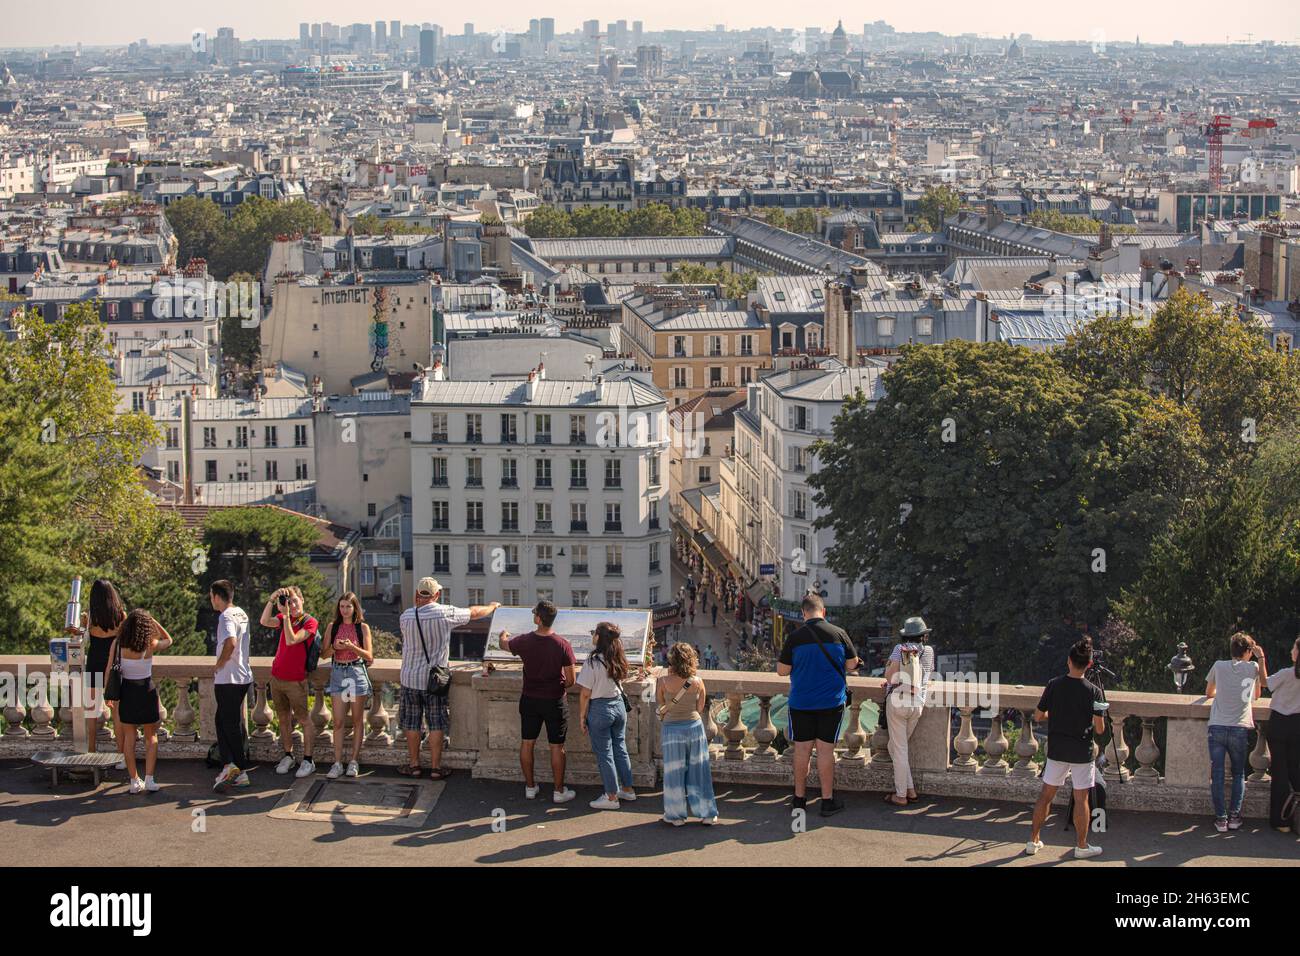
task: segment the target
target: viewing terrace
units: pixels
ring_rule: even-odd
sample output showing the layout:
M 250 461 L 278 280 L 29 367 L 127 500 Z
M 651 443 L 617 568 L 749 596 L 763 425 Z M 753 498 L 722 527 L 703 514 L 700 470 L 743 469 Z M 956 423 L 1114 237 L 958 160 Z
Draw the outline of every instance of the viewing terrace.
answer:
M 1000 720 L 978 735 L 974 728 L 991 691 L 998 709 L 1016 711 L 1028 727 L 1041 688 L 1008 685 L 980 688 L 952 681 L 932 685 L 932 699 L 912 740 L 913 767 L 921 802 L 897 811 L 882 805 L 880 794 L 893 787 L 886 729 L 872 719 L 883 692 L 881 679 L 850 677 L 851 716 L 836 749 L 836 786 L 849 803 L 847 812 L 823 821 L 810 800 L 806 832 L 793 832 L 789 805 L 790 759 L 774 748 L 773 698 L 785 693 L 788 680 L 771 673 L 712 671 L 701 673 L 714 700 L 707 717 L 721 825 L 672 829 L 659 823 L 661 764 L 652 680 L 630 681 L 627 742 L 640 799 L 613 813 L 588 810 L 599 780 L 587 738 L 572 718 L 568 742 L 568 783 L 581 788 L 578 800 L 564 805 L 524 800 L 518 763 L 518 667 L 506 666 L 484 675 L 478 663 L 453 662 L 450 732 L 443 765 L 456 770 L 421 827 L 403 830 L 353 823 L 288 821 L 268 815 L 295 778 L 276 776 L 269 764 L 281 754 L 266 693 L 271 659 L 254 658 L 255 696 L 248 712 L 252 751 L 259 761 L 250 789 L 214 794 L 203 759 L 214 737 L 211 657 L 158 657 L 153 668 L 166 700 L 176 700 L 160 731 L 159 793 L 131 797 L 118 773 L 97 787 L 73 779 L 51 789 L 49 775 L 24 759 L 38 751 L 70 747 L 67 715 L 53 708 L 38 676 L 50 672 L 46 657 L 0 657 L 0 681 L 27 681 L 36 689 L 34 706 L 6 706 L 0 745 L 0 841 L 23 861 L 76 864 L 91 844 L 135 854 L 137 862 L 170 865 L 202 854 L 204 862 L 236 864 L 272 854 L 328 863 L 547 863 L 858 864 L 1032 865 L 1297 863 L 1300 853 L 1295 837 L 1273 833 L 1266 820 L 1270 757 L 1261 733 L 1252 747 L 1243 830 L 1216 835 L 1211 821 L 1205 727 L 1210 705 L 1191 695 L 1110 693 L 1113 716 L 1126 730 L 1107 771 L 1108 829 L 1093 836 L 1106 850 L 1099 860 L 1076 863 L 1067 857 L 1073 834 L 1062 832 L 1064 795 L 1043 836 L 1048 848 L 1033 859 L 1020 856 L 1039 785 L 1043 741 L 1026 733 L 1009 742 Z M 327 767 L 334 733 L 364 733 L 361 767 L 375 780 L 402 781 L 390 768 L 406 762 L 406 747 L 383 691 L 398 680 L 399 661 L 378 659 L 370 671 L 376 690 L 363 728 L 332 726 L 323 694 L 314 695 L 318 779 Z M 187 843 L 195 816 L 223 839 Z M 544 748 L 538 747 L 537 780 L 551 779 Z M 102 727 L 99 750 L 112 750 L 111 732 Z M 1266 701 L 1254 709 L 1258 725 L 1268 719 Z M 167 684 L 192 688 L 177 701 Z M 815 763 L 808 794 L 817 794 Z

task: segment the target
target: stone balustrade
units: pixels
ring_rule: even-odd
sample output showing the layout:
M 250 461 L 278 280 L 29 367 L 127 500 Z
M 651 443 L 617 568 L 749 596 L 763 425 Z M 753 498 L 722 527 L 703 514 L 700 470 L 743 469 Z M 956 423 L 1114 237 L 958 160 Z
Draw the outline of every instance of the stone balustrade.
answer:
M 1114 726 L 1125 728 L 1107 747 L 1108 805 L 1117 808 L 1210 814 L 1206 724 L 1211 706 L 1202 696 L 1114 692 L 1108 694 Z M 917 788 L 930 795 L 1032 802 L 1039 790 L 1043 743 L 1032 733 L 1016 732 L 1013 745 L 1001 720 L 994 720 L 982 737 L 975 732 L 975 719 L 982 713 L 968 684 L 935 682 L 931 699 L 954 702 L 953 706 L 927 706 L 910 743 L 910 760 Z M 780 754 L 774 745 L 778 732 L 771 719 L 772 698 L 787 692 L 788 680 L 773 673 L 708 671 L 702 673 L 712 701 L 706 719 L 715 782 L 785 786 L 791 779 L 790 749 Z M 519 664 L 505 664 L 484 675 L 478 662 L 452 662 L 451 725 L 443 764 L 471 771 L 475 778 L 519 780 L 518 729 Z M 330 762 L 333 735 L 342 731 L 350 747 L 353 734 L 364 733 L 362 763 L 395 766 L 407 761 L 405 736 L 397 730 L 396 693 L 401 661 L 377 660 L 369 669 L 374 688 L 362 728 L 353 727 L 350 712 L 343 728 L 335 728 L 323 689 L 328 673 L 327 663 L 312 676 L 316 690 L 310 715 L 317 732 L 314 758 Z M 203 757 L 216 736 L 211 657 L 163 657 L 155 660 L 154 675 L 160 686 L 196 687 L 198 691 L 179 695 L 159 734 L 161 758 Z M 883 701 L 882 679 L 852 677 L 848 722 L 836 747 L 836 787 L 848 790 L 884 791 L 893 787 L 886 725 L 868 734 L 861 724 L 865 706 Z M 0 757 L 18 757 L 71 742 L 68 708 L 52 708 L 48 691 L 36 687 L 28 706 L 6 699 Z M 656 786 L 662 770 L 652 677 L 624 683 L 634 709 L 628 718 L 627 745 L 637 786 Z M 267 695 L 271 658 L 252 660 L 255 683 L 246 711 L 254 757 L 272 761 L 281 753 Z M 595 784 L 600 778 L 578 719 L 577 688 L 569 701 L 568 778 L 576 784 Z M 1270 755 L 1262 732 L 1250 756 L 1246 811 L 1252 817 L 1266 813 Z M 998 685 L 996 708 L 1020 713 L 1020 728 L 1030 727 L 1041 687 Z M 0 656 L 0 679 L 16 684 L 18 675 L 49 675 L 48 659 L 38 656 Z M 550 780 L 547 748 L 537 748 L 537 780 Z M 757 699 L 758 717 L 751 727 L 742 720 L 742 704 L 750 697 Z M 1270 715 L 1266 700 L 1254 705 L 1256 724 L 1262 728 Z M 112 728 L 101 724 L 98 749 L 113 747 Z

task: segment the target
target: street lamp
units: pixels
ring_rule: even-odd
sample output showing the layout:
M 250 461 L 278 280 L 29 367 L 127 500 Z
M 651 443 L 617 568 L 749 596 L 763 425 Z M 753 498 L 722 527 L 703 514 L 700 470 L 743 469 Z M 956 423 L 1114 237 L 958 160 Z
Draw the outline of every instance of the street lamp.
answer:
M 1187 644 L 1180 641 L 1177 646 L 1178 654 L 1173 657 L 1166 668 L 1173 674 L 1173 679 L 1178 692 L 1182 693 L 1189 674 L 1194 670 L 1194 664 L 1187 652 Z

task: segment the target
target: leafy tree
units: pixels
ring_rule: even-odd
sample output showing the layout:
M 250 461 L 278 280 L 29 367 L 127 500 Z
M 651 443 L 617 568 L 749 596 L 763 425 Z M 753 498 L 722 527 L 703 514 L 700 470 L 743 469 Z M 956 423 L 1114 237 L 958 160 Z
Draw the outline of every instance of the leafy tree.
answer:
M 245 318 L 237 314 L 227 314 L 221 321 L 221 342 L 223 357 L 231 358 L 240 366 L 246 369 L 255 369 L 260 363 L 260 334 L 257 327 L 244 327 Z M 257 277 L 248 273 L 240 272 L 230 275 L 227 281 L 233 283 L 247 283 L 251 285 L 260 281 Z
M 569 216 L 577 235 L 587 237 L 623 236 L 627 231 L 628 215 L 610 207 L 587 207 L 574 210 Z
M 227 227 L 226 219 L 220 208 L 210 199 L 191 196 L 178 200 L 167 207 L 165 214 L 178 242 L 177 261 L 182 267 L 194 258 L 204 258 L 211 263 L 218 241 Z
M 1271 664 L 1289 662 L 1288 652 L 1300 625 L 1300 491 L 1295 476 L 1300 468 L 1300 438 L 1292 430 L 1272 437 L 1243 475 L 1229 479 L 1189 505 L 1153 544 L 1143 575 L 1123 593 L 1115 609 L 1144 639 L 1122 645 L 1119 671 L 1127 686 L 1147 690 L 1168 690 L 1171 679 L 1165 667 L 1181 640 L 1197 667 L 1188 689 L 1199 690 L 1211 662 L 1227 656 L 1227 640 L 1234 631 L 1247 630 L 1263 643 Z
M 829 511 L 817 524 L 837 534 L 827 562 L 840 577 L 870 579 L 872 613 L 895 619 L 919 613 L 960 649 L 981 651 L 981 665 L 1024 674 L 1026 641 L 1035 642 L 1066 621 L 1099 625 L 1107 617 L 1110 600 L 1139 575 L 1144 547 L 1183 497 L 1183 476 L 1196 471 L 1193 418 L 1164 399 L 1133 388 L 1090 396 L 1053 355 L 1007 345 L 953 341 L 934 346 L 908 346 L 886 377 L 888 395 L 874 410 L 863 395 L 849 400 L 834 424 L 832 440 L 818 444 L 819 471 L 810 477 L 817 504 Z M 1099 570 L 1097 549 L 1103 549 L 1104 570 Z
M 90 575 L 98 564 L 125 564 L 136 558 L 139 544 L 125 537 L 92 553 L 86 547 L 100 528 L 125 526 L 146 495 L 134 468 L 144 448 L 157 441 L 158 434 L 150 419 L 138 413 L 116 414 L 116 397 L 105 349 L 104 331 L 92 306 L 76 303 L 55 321 L 46 321 L 36 309 L 16 313 L 11 319 L 16 336 L 0 340 L 0 532 L 7 543 L 0 551 L 0 618 L 5 621 L 0 645 L 12 650 L 35 650 L 61 630 L 70 580 L 74 574 Z
M 286 203 L 273 202 L 253 196 L 238 206 L 219 235 L 210 261 L 210 272 L 221 280 L 237 272 L 260 274 L 264 268 L 271 245 L 277 236 L 329 232 L 333 225 L 327 213 L 307 200 L 296 199 Z
M 306 518 L 278 508 L 253 506 L 215 509 L 209 512 L 204 526 L 203 543 L 207 556 L 207 569 L 202 578 L 200 592 L 205 596 L 212 581 L 226 578 L 234 584 L 238 601 L 255 620 L 271 594 L 279 587 L 295 585 L 302 590 L 307 611 L 315 616 L 330 616 L 333 592 L 321 574 L 312 567 L 309 555 L 319 536 L 317 528 Z M 257 643 L 259 653 L 274 653 L 274 640 L 265 636 Z M 213 616 L 201 601 L 201 619 L 210 624 Z
M 758 273 L 734 273 L 724 268 L 709 268 L 696 263 L 688 263 L 679 266 L 665 275 L 665 281 L 670 284 L 704 285 L 711 284 L 720 286 L 724 297 L 730 299 L 743 299 L 756 288 Z
M 359 235 L 407 235 L 430 234 L 438 233 L 440 230 L 434 227 L 388 219 L 383 219 L 372 213 L 366 213 L 349 220 L 354 234 Z
M 956 214 L 961 207 L 961 198 L 956 190 L 946 185 L 940 185 L 928 188 L 922 196 L 918 218 L 918 224 L 928 231 L 937 231 L 943 228 L 944 219 Z
M 787 227 L 790 231 L 801 234 L 812 234 L 818 231 L 818 218 L 815 210 L 807 208 L 802 208 L 795 211 L 789 218 Z
M 768 224 L 774 227 L 782 229 L 789 229 L 789 225 L 788 218 L 784 210 L 780 207 L 773 207 L 762 212 L 762 218 Z
M 1088 216 L 1066 214 L 1056 210 L 1041 210 L 1030 213 L 1027 219 L 1028 223 L 1059 232 L 1076 235 L 1099 235 L 1101 225 L 1100 221 Z M 1111 233 L 1117 235 L 1137 233 L 1136 227 L 1120 224 L 1111 226 Z
M 567 238 L 577 236 L 577 231 L 569 215 L 555 206 L 540 206 L 530 214 L 524 223 L 524 230 L 531 238 Z

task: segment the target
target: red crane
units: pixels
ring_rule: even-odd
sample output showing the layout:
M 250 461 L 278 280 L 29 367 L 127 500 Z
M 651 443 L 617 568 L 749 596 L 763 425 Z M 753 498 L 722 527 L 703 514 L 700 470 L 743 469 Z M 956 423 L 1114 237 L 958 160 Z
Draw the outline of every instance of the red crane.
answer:
M 1222 184 L 1223 137 L 1226 132 L 1236 129 L 1243 131 L 1241 135 L 1249 136 L 1251 130 L 1275 128 L 1277 124 L 1273 118 L 1243 119 L 1234 119 L 1231 115 L 1215 114 L 1209 123 L 1202 126 L 1201 131 L 1206 136 L 1207 144 L 1208 174 L 1211 188 L 1218 190 Z

